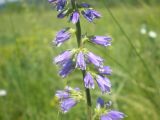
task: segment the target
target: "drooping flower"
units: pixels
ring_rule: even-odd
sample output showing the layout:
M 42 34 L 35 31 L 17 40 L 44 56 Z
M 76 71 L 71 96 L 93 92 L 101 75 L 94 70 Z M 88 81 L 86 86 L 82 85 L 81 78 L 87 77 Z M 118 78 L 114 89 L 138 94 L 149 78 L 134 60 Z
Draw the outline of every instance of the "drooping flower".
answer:
M 70 94 L 70 93 L 65 90 L 58 90 L 57 92 L 56 90 L 56 95 L 55 96 L 60 100 L 69 98 Z
M 102 93 L 109 92 L 110 92 L 111 86 L 110 80 L 108 78 L 98 75 L 97 74 L 96 79 L 97 83 L 102 92 Z
M 86 65 L 84 55 L 82 52 L 83 51 L 80 51 L 77 56 L 76 67 L 76 68 L 80 68 L 82 70 L 86 70 Z
M 66 10 L 64 10 L 60 12 L 57 16 L 57 18 L 60 18 L 61 19 L 65 17 L 65 15 L 66 17 L 69 11 L 68 9 Z
M 87 72 L 84 78 L 85 87 L 88 88 L 94 88 L 95 87 L 94 84 L 94 80 L 92 76 L 89 72 Z
M 77 104 L 76 100 L 75 100 L 72 98 L 67 98 L 69 99 L 65 99 L 63 102 L 62 100 L 61 107 L 62 112 L 66 113 L 67 112 L 73 107 Z
M 90 62 L 96 66 L 97 67 L 102 67 L 103 65 L 103 59 L 101 57 L 97 56 L 91 52 L 88 52 L 87 54 L 88 62 Z
M 53 41 L 56 46 L 59 46 L 66 41 L 70 39 L 71 34 L 68 32 L 69 28 L 67 28 L 60 30 L 57 34 L 55 40 Z
M 103 75 L 111 75 L 112 70 L 111 69 L 109 66 L 104 66 L 100 68 L 98 68 L 99 73 Z
M 112 110 L 108 112 L 108 113 L 101 116 L 101 120 L 121 120 L 125 117 L 124 113 L 118 111 Z
M 61 54 L 56 57 L 55 56 L 54 62 L 57 64 L 63 65 L 64 63 L 70 59 L 71 59 L 72 55 L 72 51 L 70 50 L 68 50 L 61 53 Z
M 64 9 L 67 3 L 67 1 L 65 0 L 48 0 L 49 3 L 52 3 L 56 5 L 57 12 L 58 11 L 60 11 Z
M 110 46 L 111 44 L 110 40 L 111 41 L 112 40 L 111 37 L 101 36 L 94 36 L 90 38 L 91 42 L 92 42 L 99 45 L 106 46 Z
M 100 116 L 100 120 L 122 120 L 125 116 L 125 114 L 121 112 L 114 110 L 107 111 L 107 108 L 110 106 L 111 102 L 109 101 L 106 105 L 103 99 L 102 98 L 98 98 L 97 101 L 97 105 L 95 110 L 98 114 Z M 109 106 L 108 104 L 109 102 Z
M 81 93 L 79 88 L 74 88 L 74 89 L 68 86 L 63 90 L 59 90 L 57 91 L 55 96 L 58 98 L 60 105 L 61 111 L 64 113 L 68 112 L 71 108 L 75 106 L 82 98 Z
M 103 99 L 99 97 L 97 100 L 97 105 L 96 106 L 98 109 L 103 108 L 105 103 Z
M 76 24 L 78 22 L 80 15 L 78 11 L 74 11 L 71 15 L 70 17 L 70 21 L 74 24 Z
M 74 70 L 74 65 L 72 61 L 72 60 L 69 59 L 69 60 L 65 62 L 62 66 L 62 68 L 59 72 L 59 75 L 63 78 L 64 78 L 70 73 Z
M 100 13 L 96 11 L 91 9 L 86 9 L 88 10 L 82 11 L 82 15 L 90 22 L 91 22 L 96 18 L 100 18 L 101 16 L 101 14 Z

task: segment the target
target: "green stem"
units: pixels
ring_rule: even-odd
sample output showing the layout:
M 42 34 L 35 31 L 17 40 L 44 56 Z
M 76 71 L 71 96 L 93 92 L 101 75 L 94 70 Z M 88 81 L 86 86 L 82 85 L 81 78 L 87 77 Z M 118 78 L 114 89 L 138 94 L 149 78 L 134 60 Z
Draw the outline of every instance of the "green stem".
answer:
M 91 99 L 90 90 L 87 88 L 85 88 L 86 95 L 87 105 L 87 116 L 88 114 L 87 120 L 92 120 L 92 112 L 91 109 L 92 111 L 91 106 L 92 106 Z M 78 48 L 83 47 L 83 44 L 81 38 L 81 27 L 79 19 L 78 22 L 76 24 L 76 36 L 77 40 Z M 71 0 L 72 8 L 75 10 L 77 10 L 76 0 Z M 86 73 L 86 72 L 84 69 L 82 72 L 83 76 L 83 81 Z
M 86 95 L 87 105 L 87 109 L 88 119 L 86 120 L 92 120 L 92 107 L 91 109 L 92 106 L 91 97 L 89 88 L 85 88 Z M 82 71 L 83 76 L 83 80 L 84 79 L 86 72 L 85 70 Z

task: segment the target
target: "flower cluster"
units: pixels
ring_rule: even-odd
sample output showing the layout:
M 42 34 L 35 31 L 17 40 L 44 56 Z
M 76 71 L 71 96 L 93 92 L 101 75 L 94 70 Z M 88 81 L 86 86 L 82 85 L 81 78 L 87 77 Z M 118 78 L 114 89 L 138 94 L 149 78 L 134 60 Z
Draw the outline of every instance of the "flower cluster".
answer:
M 105 47 L 107 47 L 111 45 L 111 37 L 107 36 L 91 35 L 89 36 L 85 35 L 81 35 L 81 33 L 82 32 L 77 29 L 75 30 L 72 28 L 67 27 L 59 31 L 53 41 L 53 43 L 57 46 L 59 46 L 63 44 L 67 41 L 71 39 L 73 33 L 74 34 L 79 35 L 79 34 L 76 33 L 80 33 L 80 35 L 76 38 L 82 38 L 78 41 L 80 41 L 80 46 L 77 48 L 69 49 L 65 51 L 64 50 L 61 54 L 54 58 L 54 63 L 56 63 L 60 68 L 59 75 L 63 78 L 67 77 L 68 75 L 76 69 L 83 71 L 84 75 L 83 79 L 85 88 L 89 90 L 90 89 L 94 89 L 96 85 L 95 86 L 95 82 L 96 82 L 102 93 L 110 93 L 111 91 L 111 83 L 107 75 L 111 75 L 112 70 L 109 66 L 105 66 L 104 63 L 104 59 L 88 50 L 85 46 L 86 42 L 91 43 L 95 45 L 99 45 Z M 87 21 L 92 22 L 96 19 L 101 18 L 101 14 L 97 11 L 92 8 L 89 4 L 85 3 L 79 3 L 75 0 L 71 0 L 70 2 L 66 0 L 48 0 L 49 2 L 50 3 L 54 5 L 58 12 L 57 18 L 61 19 L 65 17 L 68 17 L 70 22 L 71 22 L 76 25 L 80 23 L 80 16 L 83 16 Z M 56 97 L 59 99 L 61 111 L 65 113 L 69 111 L 69 109 L 76 105 L 82 98 L 81 94 L 79 89 L 73 89 L 69 87 L 68 87 L 64 89 L 66 90 L 61 90 L 56 92 Z M 120 120 L 124 116 L 123 114 L 119 112 L 113 111 L 106 112 L 106 110 L 102 112 L 100 112 L 102 107 L 103 110 L 104 108 L 104 101 L 100 99 L 99 99 L 97 105 L 98 103 L 99 109 L 98 107 L 96 108 L 98 112 L 98 113 L 103 113 L 100 117 L 101 120 Z
M 102 98 L 98 98 L 97 101 L 97 105 L 95 110 L 97 114 L 98 113 L 99 118 L 100 116 L 100 120 L 120 120 L 124 118 L 125 116 L 125 114 L 121 112 L 114 110 L 107 110 L 107 107 L 108 109 L 111 105 L 111 104 L 110 100 L 109 102 L 105 104 L 104 100 Z
M 82 98 L 82 96 L 79 88 L 74 88 L 74 89 L 68 86 L 63 90 L 59 90 L 57 91 L 55 96 L 57 97 L 60 102 L 61 110 L 64 114 L 65 113 L 67 112 L 79 102 Z

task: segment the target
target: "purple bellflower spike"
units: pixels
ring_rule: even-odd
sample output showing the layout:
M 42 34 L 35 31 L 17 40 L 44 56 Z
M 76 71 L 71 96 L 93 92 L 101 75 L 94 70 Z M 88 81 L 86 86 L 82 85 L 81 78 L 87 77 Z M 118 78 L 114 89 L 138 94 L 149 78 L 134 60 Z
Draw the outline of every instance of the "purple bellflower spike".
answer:
M 121 120 L 125 117 L 124 113 L 118 111 L 114 111 L 112 110 L 108 112 L 108 113 L 101 116 L 101 120 Z
M 59 46 L 66 41 L 70 39 L 70 35 L 71 36 L 69 32 L 68 33 L 69 28 L 64 28 L 66 29 L 63 29 L 57 33 L 55 40 L 53 41 L 56 46 Z
M 63 65 L 64 63 L 70 59 L 71 59 L 72 55 L 72 54 L 71 50 L 66 50 L 68 51 L 65 51 L 56 57 L 55 56 L 54 62 L 57 64 Z
M 102 92 L 102 93 L 109 92 L 110 92 L 111 86 L 111 84 L 109 79 L 99 75 L 96 77 L 97 83 L 98 85 Z
M 90 22 L 91 22 L 96 18 L 100 18 L 101 17 L 100 13 L 97 12 L 97 11 L 90 9 L 86 9 L 88 10 L 82 11 L 82 15 Z
M 76 24 L 78 22 L 80 15 L 78 11 L 74 11 L 71 15 L 70 18 L 70 22 L 71 20 L 73 24 Z
M 86 65 L 85 61 L 84 54 L 80 51 L 77 56 L 76 68 L 80 68 L 82 70 L 86 70 Z
M 59 75 L 63 78 L 64 78 L 70 73 L 71 73 L 74 68 L 74 66 L 72 60 L 70 60 L 66 61 L 62 66 L 62 68 L 59 72 Z
M 109 66 L 105 66 L 103 67 L 98 69 L 99 73 L 103 75 L 111 75 L 112 71 L 110 67 Z
M 94 85 L 94 81 L 92 75 L 88 72 L 87 72 L 84 79 L 85 87 L 88 88 L 93 88 L 93 90 L 95 86 Z
M 66 113 L 67 112 L 73 107 L 77 104 L 77 101 L 72 98 L 67 98 L 69 99 L 65 99 L 65 100 L 61 102 L 61 108 L 62 112 Z
M 88 52 L 87 56 L 88 58 L 88 62 L 90 62 L 96 66 L 97 67 L 102 67 L 103 65 L 103 59 L 101 57 L 97 56 L 94 54 L 90 52 Z
M 103 36 L 94 36 L 91 38 L 91 42 L 92 42 L 99 45 L 106 46 L 110 46 L 111 44 L 111 42 L 109 41 L 113 40 L 109 37 Z

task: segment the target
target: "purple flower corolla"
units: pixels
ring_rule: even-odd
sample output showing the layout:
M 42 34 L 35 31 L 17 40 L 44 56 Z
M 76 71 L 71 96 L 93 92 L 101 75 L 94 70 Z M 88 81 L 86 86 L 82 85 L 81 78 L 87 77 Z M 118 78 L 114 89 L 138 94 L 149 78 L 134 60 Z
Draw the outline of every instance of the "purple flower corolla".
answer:
M 105 66 L 103 67 L 98 69 L 99 73 L 103 75 L 111 75 L 112 71 L 110 67 L 109 66 Z
M 100 18 L 101 16 L 101 14 L 100 13 L 96 11 L 91 9 L 86 9 L 88 10 L 82 11 L 82 15 L 90 22 L 91 22 L 96 18 Z
M 76 67 L 76 68 L 80 68 L 82 70 L 86 70 L 86 65 L 85 61 L 84 54 L 80 51 L 77 56 Z
M 68 86 L 66 86 L 64 90 L 59 90 L 57 91 L 55 96 L 58 98 L 60 105 L 61 111 L 64 113 L 68 112 L 71 108 L 75 106 L 79 101 L 80 100 L 82 99 L 81 93 L 79 88 L 74 88 L 74 89 Z
M 69 60 L 67 61 L 62 65 L 62 69 L 59 71 L 59 75 L 63 78 L 64 78 L 70 73 L 71 73 L 74 68 L 74 65 L 72 61 L 73 60 Z
M 78 11 L 74 11 L 71 15 L 70 17 L 70 21 L 74 24 L 76 24 L 78 22 L 80 15 Z
M 65 17 L 68 11 L 66 9 L 65 11 L 61 11 L 57 16 L 57 18 L 60 18 L 61 19 Z
M 89 62 L 90 62 L 96 66 L 97 67 L 101 67 L 103 64 L 103 59 L 101 57 L 97 56 L 94 54 L 90 52 L 87 53 L 88 61 Z
M 110 40 L 111 41 L 112 40 L 111 37 L 101 36 L 94 36 L 91 38 L 91 42 L 92 42 L 99 45 L 106 46 L 110 46 L 111 44 Z
M 125 114 L 121 112 L 113 110 L 109 111 L 108 113 L 101 116 L 101 120 L 122 120 L 125 116 Z
M 69 92 L 68 92 L 64 90 L 60 90 L 56 91 L 56 92 L 55 96 L 60 100 L 69 98 L 70 95 Z
M 67 112 L 78 103 L 77 102 L 76 100 L 72 98 L 67 98 L 69 99 L 65 99 L 65 100 L 61 102 L 61 108 L 62 112 L 66 113 Z
M 48 0 L 49 3 L 54 3 L 56 5 L 57 11 L 60 11 L 64 9 L 67 3 L 67 1 L 65 0 Z
M 59 11 L 63 10 L 67 3 L 67 1 L 65 0 L 56 0 L 58 1 L 57 4 L 57 11 Z
M 89 72 L 87 72 L 84 79 L 85 87 L 88 88 L 94 88 L 95 87 L 94 84 L 94 80 L 92 76 Z
M 110 92 L 111 86 L 110 80 L 108 78 L 98 75 L 97 74 L 96 80 L 98 85 L 102 92 L 102 93 L 109 92 Z
M 59 46 L 66 41 L 70 39 L 71 34 L 68 32 L 69 28 L 67 28 L 60 30 L 57 34 L 55 40 L 53 41 L 57 47 L 58 46 Z
M 68 51 L 65 51 L 56 57 L 55 57 L 54 61 L 57 65 L 58 64 L 62 65 L 72 57 L 72 51 L 70 50 L 66 50 Z
M 97 107 L 99 108 L 103 108 L 105 103 L 103 99 L 99 97 L 97 100 Z

